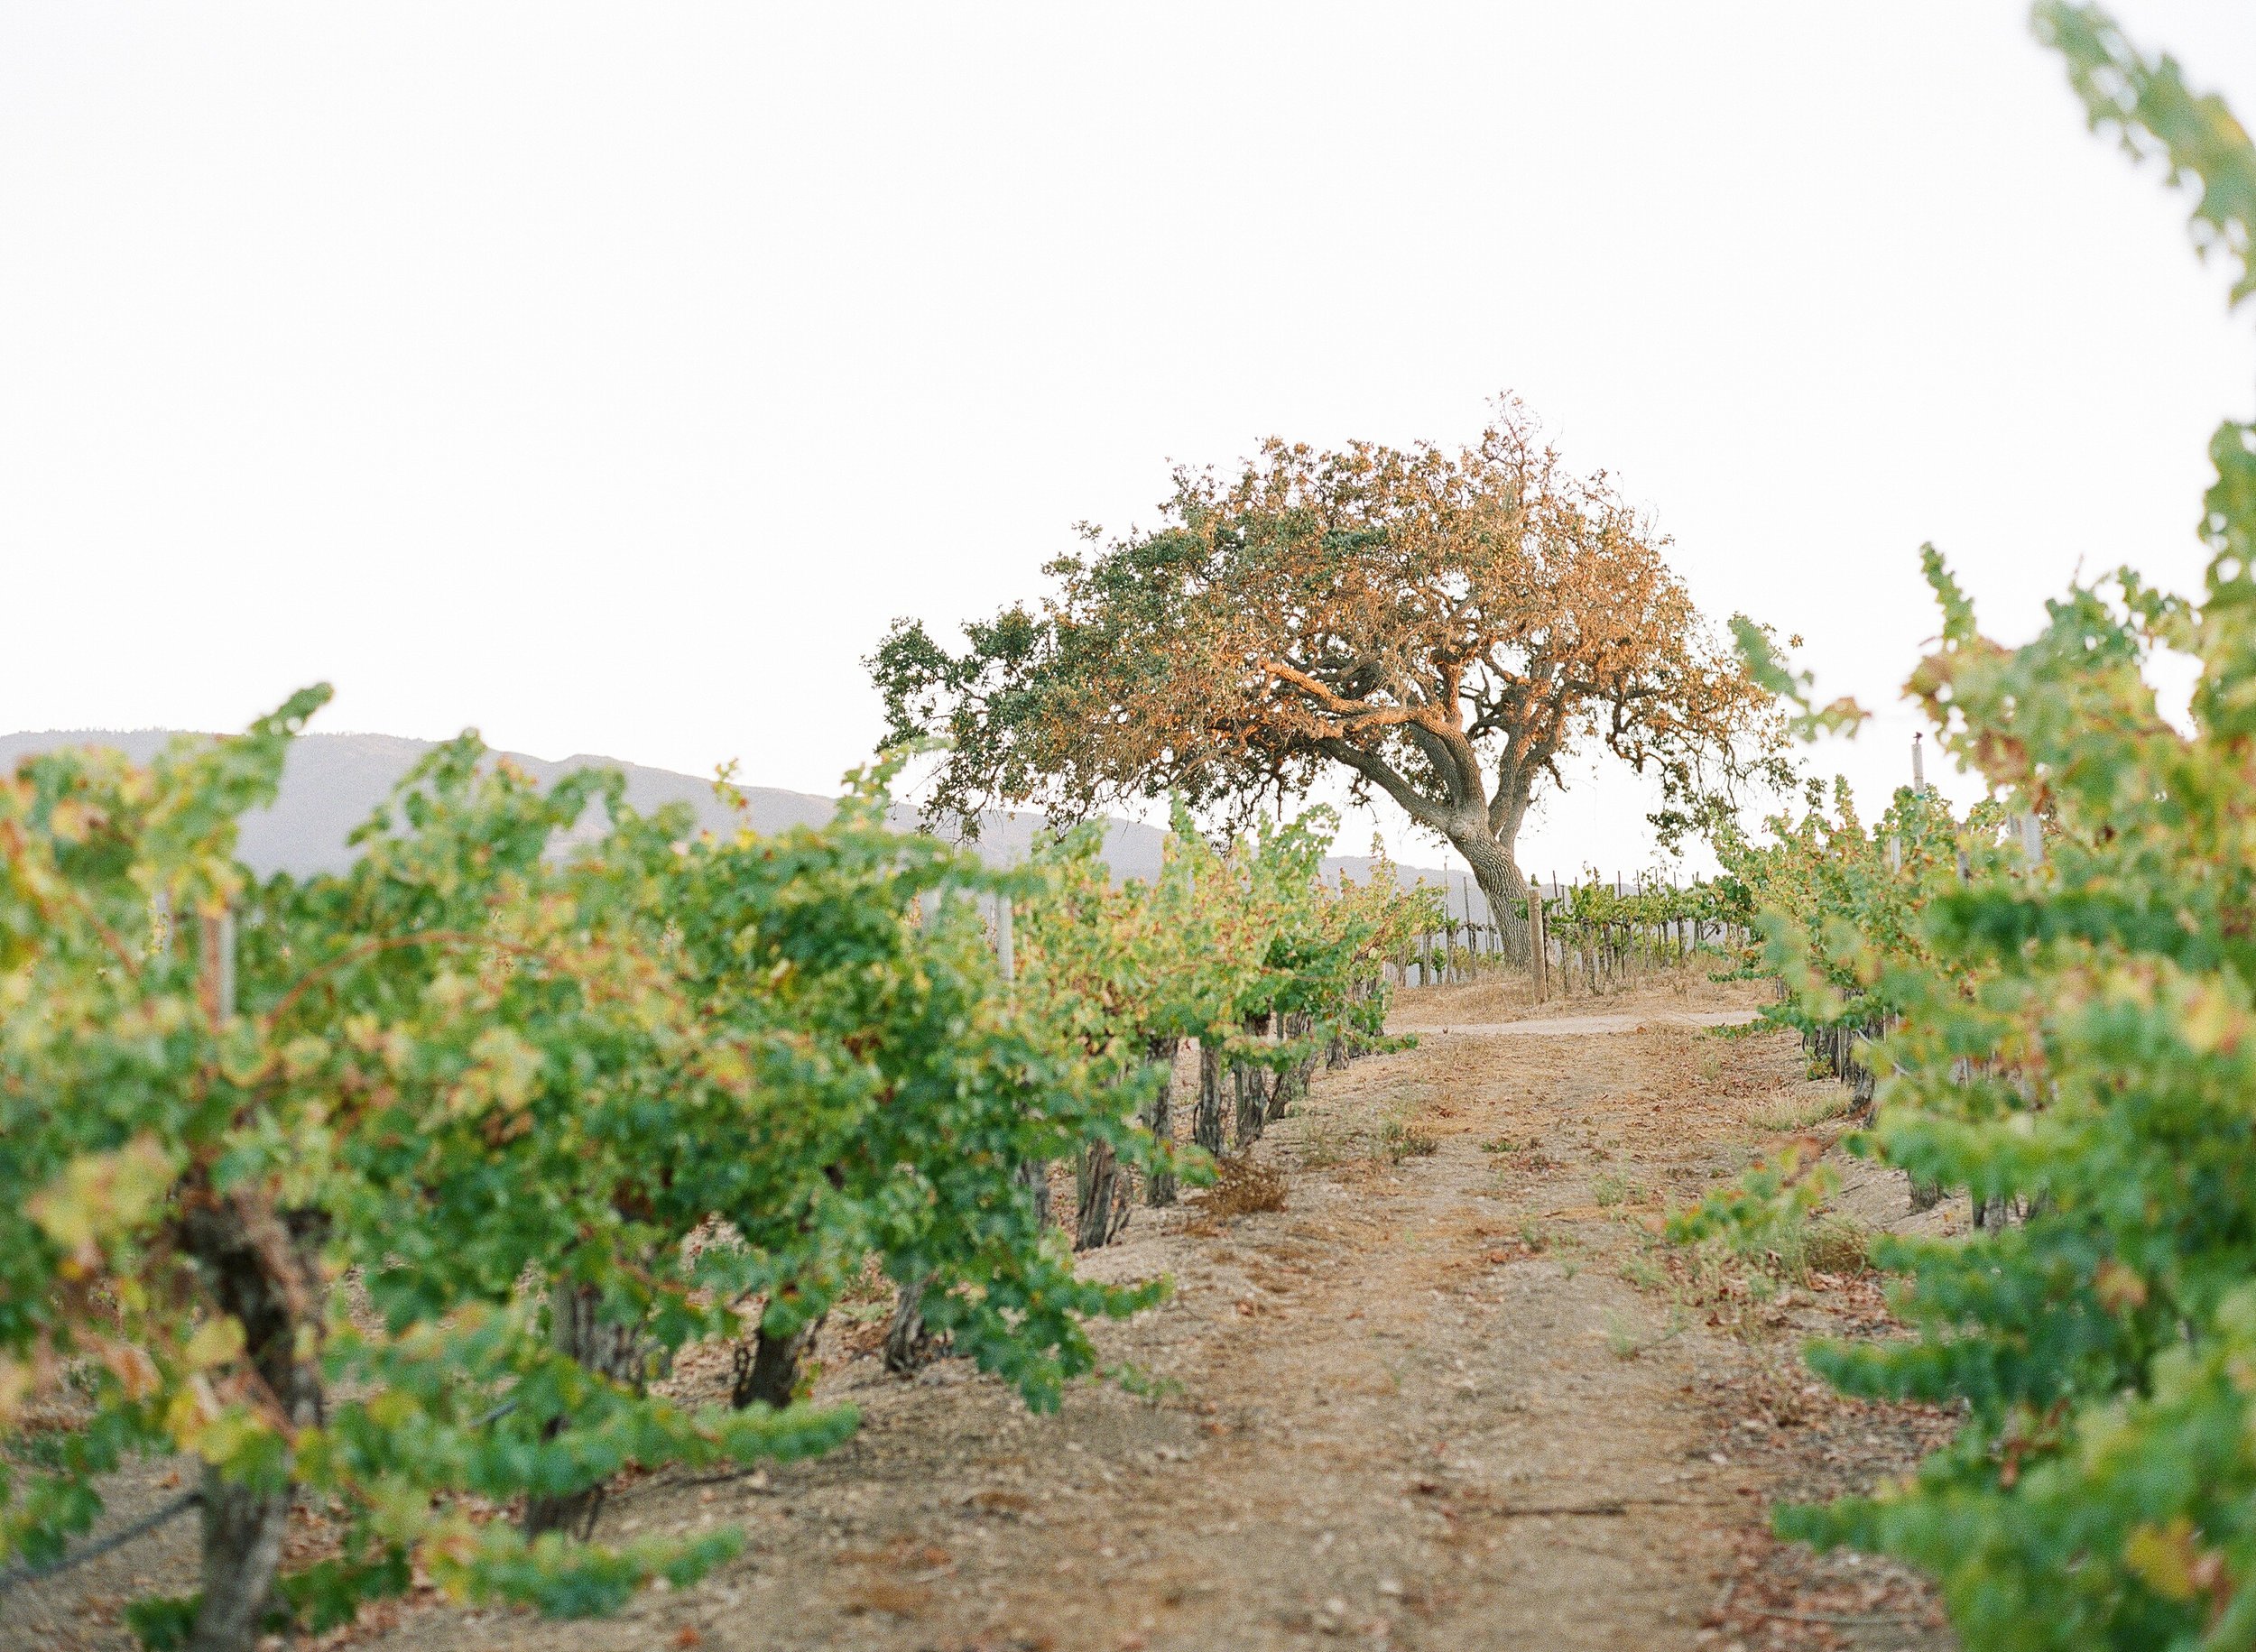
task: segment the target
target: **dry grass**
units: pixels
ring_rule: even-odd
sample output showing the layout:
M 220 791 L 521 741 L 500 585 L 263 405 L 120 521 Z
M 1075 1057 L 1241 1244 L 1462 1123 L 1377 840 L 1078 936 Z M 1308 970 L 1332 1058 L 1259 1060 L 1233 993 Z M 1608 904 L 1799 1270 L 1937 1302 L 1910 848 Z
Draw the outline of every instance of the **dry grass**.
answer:
M 1382 1147 L 1390 1162 L 1400 1164 L 1405 1158 L 1431 1156 L 1438 1150 L 1439 1142 L 1435 1135 L 1400 1120 L 1390 1120 L 1384 1127 L 1382 1135 Z
M 1827 1215 L 1812 1223 L 1806 1239 L 1802 1260 L 1807 1272 L 1852 1278 L 1870 1271 L 1871 1232 L 1845 1217 Z
M 1528 981 L 1520 976 L 1493 976 L 1463 983 L 1398 990 L 1393 996 L 1390 1021 L 1410 1026 L 1498 1022 L 1521 1019 L 1536 1009 Z
M 1250 1214 L 1282 1212 L 1287 1206 L 1287 1177 L 1276 1167 L 1255 1162 L 1247 1153 L 1217 1160 L 1217 1178 L 1212 1186 L 1191 1200 L 1211 1219 L 1219 1220 Z
M 1833 1084 L 1801 1095 L 1783 1091 L 1752 1099 L 1742 1110 L 1741 1116 L 1751 1128 L 1771 1134 L 1798 1134 L 1847 1113 L 1853 1104 L 1853 1095 L 1846 1086 Z
M 1390 1023 L 1407 1029 L 1505 1022 L 1522 1020 L 1601 1014 L 1665 1014 L 1674 1011 L 1752 1009 L 1774 998 L 1774 991 L 1766 982 L 1711 982 L 1708 964 L 1659 973 L 1594 996 L 1581 991 L 1561 997 L 1555 985 L 1552 996 L 1538 1004 L 1526 977 L 1516 973 L 1490 975 L 1472 982 L 1401 990 L 1393 997 Z
M 1601 1173 L 1592 1179 L 1592 1195 L 1594 1203 L 1600 1208 L 1611 1208 L 1627 1204 L 1641 1204 L 1651 1201 L 1654 1196 L 1650 1187 L 1623 1177 L 1609 1173 Z
M 902 1618 L 918 1618 L 931 1606 L 934 1597 L 930 1588 L 874 1578 L 846 1591 L 842 1602 L 846 1612 L 857 1616 L 876 1613 Z

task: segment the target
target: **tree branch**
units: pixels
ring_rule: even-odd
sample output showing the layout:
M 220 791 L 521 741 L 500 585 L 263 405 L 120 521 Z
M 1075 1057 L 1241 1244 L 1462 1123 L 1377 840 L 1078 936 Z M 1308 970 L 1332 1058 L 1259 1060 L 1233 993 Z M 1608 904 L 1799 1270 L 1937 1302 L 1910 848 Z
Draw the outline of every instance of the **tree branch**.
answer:
M 1437 831 L 1446 830 L 1444 820 L 1432 800 L 1415 789 L 1398 771 L 1375 754 L 1361 750 L 1342 738 L 1331 737 L 1316 743 L 1323 754 L 1351 768 L 1369 780 L 1378 785 L 1419 825 Z
M 1432 711 L 1407 706 L 1373 706 L 1365 702 L 1343 697 L 1316 678 L 1279 660 L 1264 658 L 1256 660 L 1257 667 L 1281 681 L 1290 684 L 1318 702 L 1325 712 L 1348 724 L 1346 732 L 1359 732 L 1369 728 L 1407 724 L 1429 727 L 1436 715 Z

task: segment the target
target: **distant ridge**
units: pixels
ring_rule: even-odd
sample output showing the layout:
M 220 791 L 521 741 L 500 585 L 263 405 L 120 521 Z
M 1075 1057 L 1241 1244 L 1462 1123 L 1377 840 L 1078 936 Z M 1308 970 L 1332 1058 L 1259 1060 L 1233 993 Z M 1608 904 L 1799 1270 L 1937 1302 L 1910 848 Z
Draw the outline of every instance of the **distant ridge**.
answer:
M 414 762 L 439 743 L 380 734 L 308 733 L 293 743 L 276 803 L 244 817 L 238 847 L 243 861 L 261 875 L 342 871 L 353 859 L 346 837 L 384 799 Z M 500 752 L 546 786 L 579 767 L 615 768 L 625 776 L 627 802 L 645 813 L 676 801 L 689 806 L 703 826 L 718 831 L 733 830 L 737 819 L 717 798 L 711 780 L 599 756 L 579 754 L 554 762 L 514 752 Z M 60 748 L 91 745 L 118 750 L 135 761 L 146 761 L 181 732 L 74 730 L 0 734 L 0 772 L 11 771 L 23 756 Z M 826 822 L 835 810 L 836 798 L 770 788 L 740 786 L 754 828 L 767 832 Z M 1104 854 L 1114 878 L 1150 878 L 1160 871 L 1164 834 L 1150 826 L 1114 819 L 1106 821 Z M 1043 821 L 1035 812 L 983 813 L 976 849 L 990 864 L 1009 864 L 1024 858 Z M 1406 886 L 1422 882 L 1448 888 L 1452 910 L 1463 912 L 1469 881 L 1465 873 L 1402 866 L 1398 872 Z M 1327 873 L 1365 879 L 1373 864 L 1367 856 L 1327 858 Z M 897 808 L 893 819 L 901 831 L 916 829 L 914 811 Z M 1475 914 L 1485 912 L 1476 889 L 1470 891 Z
M 312 733 L 293 741 L 279 797 L 272 807 L 244 817 L 239 851 L 245 863 L 263 874 L 284 871 L 298 875 L 343 870 L 353 859 L 346 837 L 386 798 L 409 768 L 439 743 L 379 734 Z M 618 769 L 626 775 L 628 800 L 645 813 L 675 800 L 691 805 L 703 825 L 725 829 L 729 823 L 707 780 L 602 758 L 578 756 L 554 763 L 516 753 L 503 753 L 547 786 L 572 769 L 596 766 Z M 0 771 L 10 770 L 25 755 L 57 748 L 92 745 L 119 750 L 134 761 L 146 761 L 180 734 L 166 730 L 56 731 L 0 735 Z M 755 825 L 771 830 L 826 820 L 834 808 L 832 801 L 788 791 L 746 788 Z

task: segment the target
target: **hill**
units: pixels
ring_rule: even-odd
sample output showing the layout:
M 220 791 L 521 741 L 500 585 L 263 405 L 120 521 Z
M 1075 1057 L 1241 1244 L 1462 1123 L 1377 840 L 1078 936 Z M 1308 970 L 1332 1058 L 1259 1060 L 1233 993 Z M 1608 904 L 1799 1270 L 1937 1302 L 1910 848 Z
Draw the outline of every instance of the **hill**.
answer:
M 433 742 L 380 734 L 315 733 L 294 743 L 276 803 L 244 817 L 240 846 L 243 861 L 262 875 L 283 871 L 297 875 L 341 870 L 351 860 L 346 838 L 380 803 Z M 627 801 L 645 813 L 675 801 L 688 805 L 707 828 L 730 830 L 735 820 L 708 780 L 585 753 L 552 761 L 513 752 L 503 754 L 546 785 L 578 767 L 606 767 L 625 775 Z M 181 732 L 75 730 L 0 734 L 0 771 L 11 771 L 23 756 L 62 747 L 92 744 L 119 750 L 136 761 L 145 761 Z M 754 826 L 771 831 L 826 821 L 835 808 L 835 798 L 777 789 L 743 785 Z M 1146 825 L 1114 819 L 1107 821 L 1104 855 L 1115 878 L 1151 878 L 1160 868 L 1164 833 Z M 976 848 L 990 863 L 1011 863 L 1024 857 L 1043 817 L 1023 811 L 984 813 Z M 1406 885 L 1422 882 L 1449 888 L 1453 909 L 1462 910 L 1468 881 L 1464 873 L 1403 866 L 1399 872 Z M 1370 875 L 1369 857 L 1342 856 L 1327 860 L 1327 871 L 1360 880 Z M 912 811 L 896 809 L 895 820 L 903 831 L 917 828 Z M 1475 910 L 1484 910 L 1475 891 Z

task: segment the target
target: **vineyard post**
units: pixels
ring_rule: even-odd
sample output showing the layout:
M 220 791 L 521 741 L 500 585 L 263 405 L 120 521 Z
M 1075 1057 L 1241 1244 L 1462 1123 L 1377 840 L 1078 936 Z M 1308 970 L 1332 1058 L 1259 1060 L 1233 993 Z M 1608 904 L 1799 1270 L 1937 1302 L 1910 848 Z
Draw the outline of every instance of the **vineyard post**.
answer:
M 1539 889 L 1530 886 L 1528 897 L 1529 929 L 1531 974 L 1535 999 L 1539 1003 L 1547 999 L 1545 920 L 1542 897 Z
M 1452 963 L 1459 971 L 1458 976 L 1460 980 L 1469 979 L 1471 949 L 1473 942 L 1469 886 L 1461 894 L 1462 932 L 1465 936 L 1466 957 L 1463 964 L 1457 963 L 1453 947 Z
M 1476 935 L 1473 926 L 1472 909 L 1472 883 L 1469 876 L 1462 892 L 1462 905 L 1466 937 L 1466 955 L 1464 978 L 1470 980 L 1473 975 L 1473 964 L 1475 955 Z
M 1562 976 L 1562 997 L 1571 997 L 1573 986 L 1573 970 L 1567 960 L 1566 941 L 1562 939 L 1560 949 L 1560 959 Z M 1554 870 L 1549 878 L 1549 889 L 1563 898 L 1564 891 Z
M 1652 964 L 1650 927 L 1643 919 L 1641 905 L 1632 905 L 1630 924 L 1630 935 L 1632 974 L 1639 974 L 1649 973 Z M 1632 881 L 1631 895 L 1633 901 L 1641 902 L 1646 891 L 1646 874 L 1641 871 L 1637 878 Z

